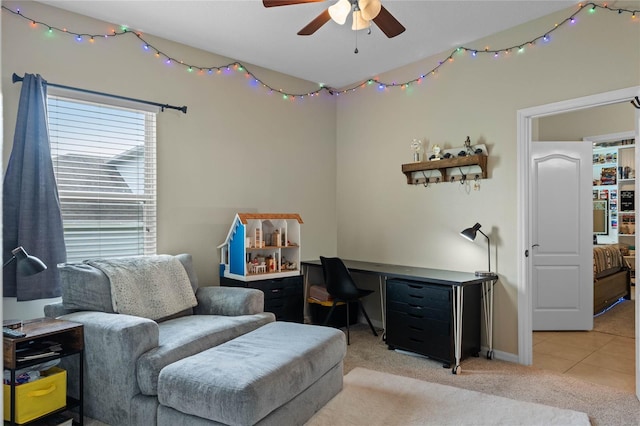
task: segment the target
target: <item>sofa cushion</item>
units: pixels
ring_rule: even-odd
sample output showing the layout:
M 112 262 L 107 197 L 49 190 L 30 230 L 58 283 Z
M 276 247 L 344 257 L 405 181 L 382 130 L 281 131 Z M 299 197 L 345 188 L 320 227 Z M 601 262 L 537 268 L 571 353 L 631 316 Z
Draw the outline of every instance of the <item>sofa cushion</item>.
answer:
M 61 280 L 62 302 L 64 309 L 97 311 L 110 313 L 114 313 L 111 295 L 111 288 L 109 278 L 99 269 L 85 262 L 58 264 Z M 189 277 L 190 283 L 195 293 L 198 287 L 198 279 L 192 264 L 192 256 L 188 254 L 180 254 L 175 256 L 182 264 Z M 192 313 L 192 307 L 183 312 L 187 314 Z
M 159 324 L 159 346 L 141 356 L 137 361 L 136 370 L 138 384 L 142 393 L 146 395 L 157 395 L 158 376 L 161 370 L 166 366 L 174 362 L 230 340 L 256 329 L 275 320 L 275 316 L 271 313 L 260 313 L 252 315 L 229 316 L 209 315 L 194 315 L 168 320 Z
M 69 309 L 73 309 L 106 312 L 107 313 L 113 313 L 109 279 L 102 271 L 90 265 L 82 263 L 66 263 L 58 265 L 61 280 L 62 302 L 64 308 Z

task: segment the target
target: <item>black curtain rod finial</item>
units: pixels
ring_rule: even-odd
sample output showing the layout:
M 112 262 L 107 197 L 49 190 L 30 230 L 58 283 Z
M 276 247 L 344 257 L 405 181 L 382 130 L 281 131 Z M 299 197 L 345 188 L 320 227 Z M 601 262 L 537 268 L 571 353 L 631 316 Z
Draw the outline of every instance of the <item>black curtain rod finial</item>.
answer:
M 635 100 L 632 100 L 630 101 L 632 104 L 636 109 L 640 109 L 640 98 L 637 96 L 635 96 Z

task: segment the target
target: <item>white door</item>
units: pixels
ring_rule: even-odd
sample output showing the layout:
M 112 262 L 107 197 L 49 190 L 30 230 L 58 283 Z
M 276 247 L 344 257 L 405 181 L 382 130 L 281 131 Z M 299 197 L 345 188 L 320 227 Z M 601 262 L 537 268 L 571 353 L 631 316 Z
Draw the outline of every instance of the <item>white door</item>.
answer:
M 531 153 L 531 203 L 532 231 L 530 252 L 532 271 L 532 320 L 533 330 L 591 330 L 593 326 L 592 212 L 592 145 L 585 142 L 533 142 Z

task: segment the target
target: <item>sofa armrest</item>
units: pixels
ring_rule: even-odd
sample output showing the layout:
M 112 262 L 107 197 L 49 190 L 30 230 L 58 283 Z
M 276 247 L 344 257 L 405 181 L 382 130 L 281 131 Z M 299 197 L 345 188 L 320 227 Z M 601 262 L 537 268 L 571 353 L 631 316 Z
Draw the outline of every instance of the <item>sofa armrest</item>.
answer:
M 45 317 L 55 318 L 78 311 L 79 310 L 66 309 L 61 302 L 49 304 L 44 306 L 44 311 Z
M 194 308 L 195 313 L 199 315 L 224 315 L 229 316 L 250 315 L 264 312 L 264 294 L 261 290 L 237 287 L 207 286 L 198 288 L 196 295 L 199 304 Z
M 61 316 L 59 318 L 84 324 L 84 414 L 112 425 L 123 424 L 130 424 L 130 407 L 133 397 L 141 392 L 136 380 L 136 361 L 144 353 L 159 346 L 159 330 L 156 322 L 144 318 L 126 315 L 93 311 L 81 311 Z M 70 357 L 63 367 L 68 370 L 68 392 L 77 398 L 79 372 L 77 370 L 77 360 Z

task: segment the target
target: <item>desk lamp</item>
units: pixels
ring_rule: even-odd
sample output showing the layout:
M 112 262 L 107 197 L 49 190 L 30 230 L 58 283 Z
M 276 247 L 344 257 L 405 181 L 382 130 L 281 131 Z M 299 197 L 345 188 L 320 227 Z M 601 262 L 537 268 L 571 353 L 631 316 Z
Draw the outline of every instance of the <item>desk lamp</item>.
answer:
M 12 257 L 3 265 L 3 269 L 15 260 L 17 263 L 17 273 L 23 276 L 28 276 L 37 274 L 47 269 L 47 266 L 38 258 L 27 253 L 22 246 L 20 246 L 12 250 Z
M 475 276 L 491 276 L 496 274 L 491 272 L 490 251 L 490 240 L 488 236 L 480 230 L 481 226 L 478 222 L 474 226 L 463 230 L 460 235 L 471 241 L 475 240 L 478 231 L 479 232 L 486 237 L 487 241 L 488 251 L 488 271 L 475 271 Z

